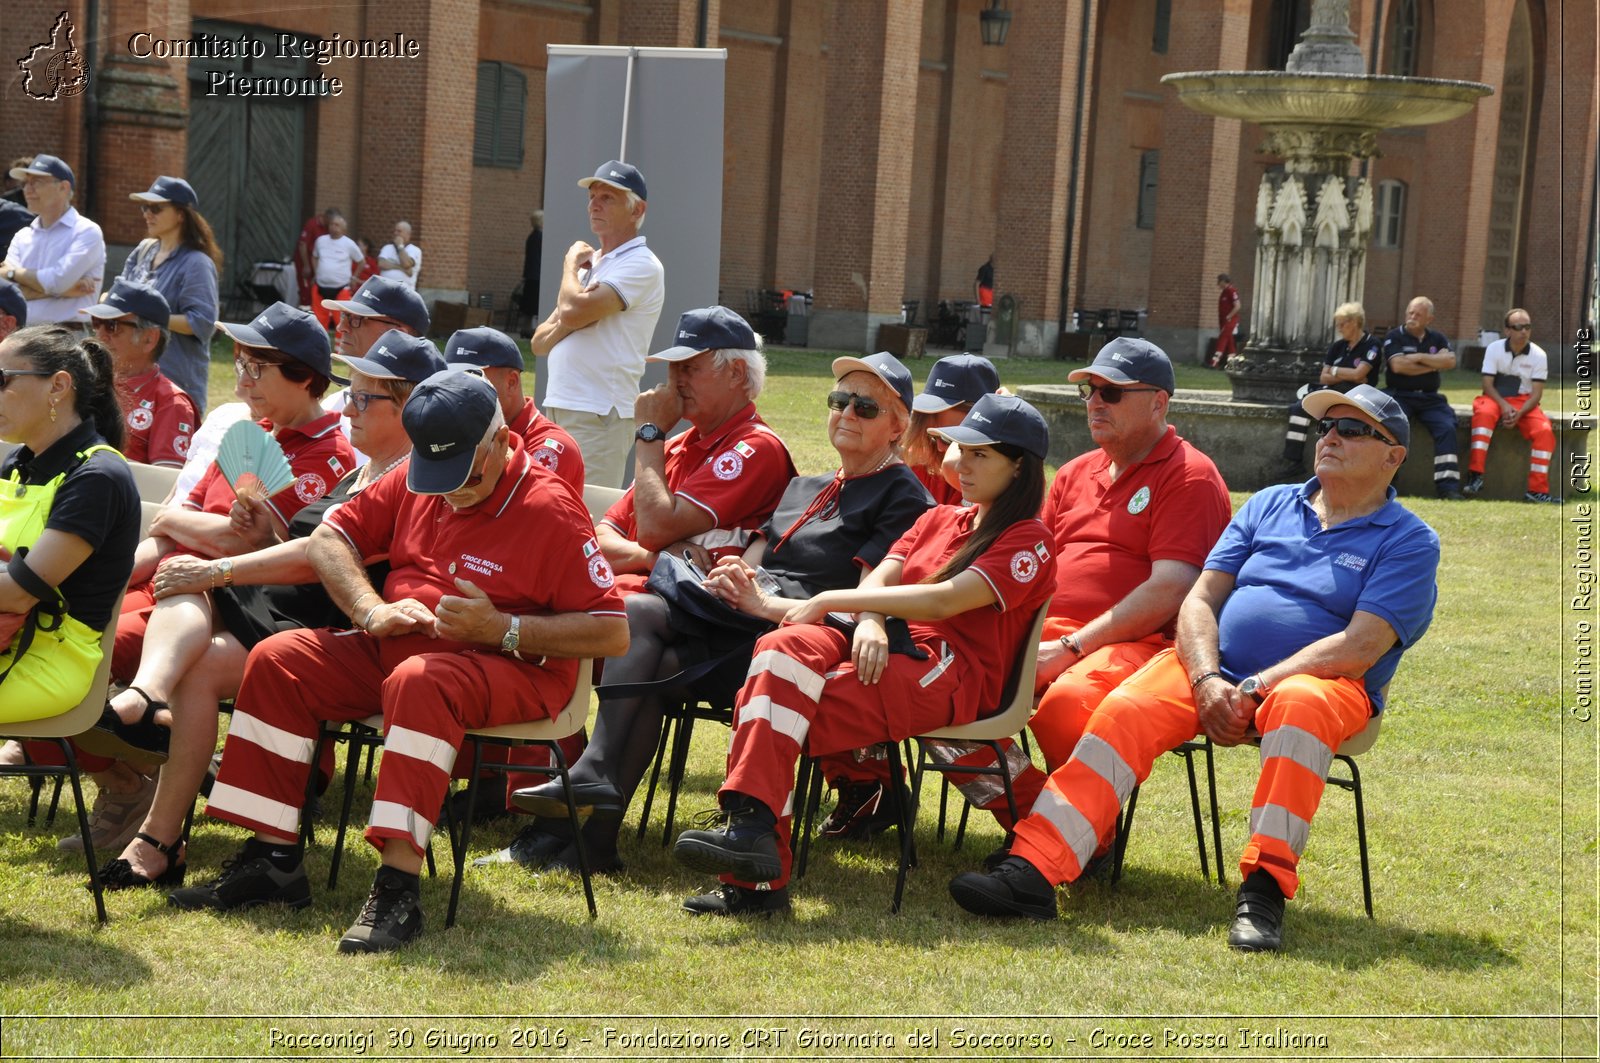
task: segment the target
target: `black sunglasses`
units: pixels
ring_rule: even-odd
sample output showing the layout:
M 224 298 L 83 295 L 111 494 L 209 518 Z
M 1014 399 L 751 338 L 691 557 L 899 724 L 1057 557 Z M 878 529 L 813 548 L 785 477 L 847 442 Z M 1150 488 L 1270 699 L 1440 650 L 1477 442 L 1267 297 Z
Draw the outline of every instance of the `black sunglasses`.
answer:
M 39 370 L 8 369 L 0 369 L 0 391 L 6 390 L 12 378 L 27 376 L 35 376 L 46 377 L 53 376 L 55 372 Z
M 876 418 L 882 410 L 879 403 L 874 399 L 851 392 L 833 391 L 827 396 L 827 405 L 832 410 L 842 412 L 853 403 L 857 417 L 867 420 Z
M 1113 384 L 1103 385 L 1097 385 L 1086 382 L 1079 382 L 1078 387 L 1080 398 L 1087 402 L 1097 391 L 1105 403 L 1112 405 L 1120 403 L 1124 395 L 1131 393 L 1161 391 L 1165 389 L 1149 387 L 1137 388 Z
M 1331 430 L 1336 430 L 1341 437 L 1346 438 L 1372 437 L 1387 445 L 1394 446 L 1399 444 L 1383 435 L 1379 430 L 1355 417 L 1321 418 L 1318 423 L 1318 437 L 1324 436 Z

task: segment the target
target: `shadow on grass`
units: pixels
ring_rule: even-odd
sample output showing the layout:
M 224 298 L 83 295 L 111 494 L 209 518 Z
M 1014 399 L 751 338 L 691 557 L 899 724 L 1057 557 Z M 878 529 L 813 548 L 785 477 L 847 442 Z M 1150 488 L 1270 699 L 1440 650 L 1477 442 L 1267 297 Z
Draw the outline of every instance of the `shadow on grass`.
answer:
M 81 927 L 74 929 L 44 928 L 28 919 L 25 912 L 0 911 L 0 981 L 15 984 L 23 982 L 47 982 L 60 979 L 66 970 L 72 970 L 74 984 L 97 988 L 114 989 L 140 985 L 148 981 L 155 972 L 150 965 L 127 949 L 108 942 L 99 934 L 92 900 L 85 890 L 81 914 Z

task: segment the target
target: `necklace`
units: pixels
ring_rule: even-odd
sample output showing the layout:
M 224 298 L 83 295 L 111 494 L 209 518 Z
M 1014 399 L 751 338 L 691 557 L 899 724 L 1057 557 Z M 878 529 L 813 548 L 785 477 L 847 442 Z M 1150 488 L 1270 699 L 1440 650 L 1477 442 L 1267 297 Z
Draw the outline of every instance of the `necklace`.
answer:
M 363 469 L 363 479 L 362 487 L 369 486 L 377 480 L 406 460 L 410 455 L 410 451 L 405 451 L 400 456 L 377 472 L 369 475 L 374 463 L 370 462 Z

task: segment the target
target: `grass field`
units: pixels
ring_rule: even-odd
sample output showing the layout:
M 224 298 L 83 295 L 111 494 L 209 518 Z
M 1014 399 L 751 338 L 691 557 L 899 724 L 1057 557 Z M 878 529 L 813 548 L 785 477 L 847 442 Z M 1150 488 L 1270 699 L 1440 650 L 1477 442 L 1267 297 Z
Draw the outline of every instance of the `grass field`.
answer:
M 814 849 L 811 873 L 795 886 L 795 918 L 775 923 L 691 920 L 676 903 L 708 882 L 676 866 L 660 844 L 659 807 L 650 839 L 624 843 L 625 875 L 596 881 L 600 919 L 589 922 L 576 878 L 503 867 L 468 871 L 458 927 L 441 927 L 449 889 L 447 845 L 436 846 L 445 873 L 423 885 L 430 929 L 412 948 L 381 958 L 340 957 L 332 946 L 365 897 L 375 854 L 352 838 L 338 890 L 323 891 L 333 827 L 325 817 L 308 861 L 317 901 L 300 913 L 263 909 L 224 917 L 175 914 L 156 893 L 110 895 L 111 924 L 96 928 L 80 862 L 55 850 L 56 831 L 25 826 L 25 785 L 0 786 L 0 1055 L 10 1058 L 435 1058 L 1074 1058 L 1594 1058 L 1596 1053 L 1596 729 L 1574 675 L 1587 672 L 1592 635 L 1567 600 L 1594 574 L 1580 509 L 1493 502 L 1446 504 L 1420 498 L 1406 503 L 1438 530 L 1444 546 L 1435 624 L 1396 676 L 1381 743 L 1363 759 L 1377 919 L 1364 916 L 1350 796 L 1330 789 L 1316 823 L 1280 956 L 1234 955 L 1224 945 L 1233 894 L 1200 878 L 1181 765 L 1166 757 L 1143 790 L 1121 885 L 1092 882 L 1063 890 L 1058 922 L 1003 926 L 970 919 L 949 900 L 944 884 L 999 841 L 996 825 L 979 819 L 961 854 L 934 839 L 935 801 L 926 793 L 904 911 L 890 916 L 894 843 Z M 763 413 L 794 445 L 803 471 L 823 469 L 830 453 L 820 431 L 827 359 L 809 352 L 775 352 Z M 1228 860 L 1244 841 L 1254 755 L 1230 749 L 1217 758 Z M 704 724 L 696 733 L 681 819 L 712 802 L 727 732 Z M 239 831 L 201 821 L 189 857 L 195 876 L 208 879 L 239 843 Z M 1061 363 L 1005 363 L 1009 384 L 1063 379 Z M 1222 385 L 1222 375 L 1184 369 L 1179 386 Z M 648 1039 L 652 1032 L 698 1038 L 688 1049 Z M 484 851 L 510 833 L 502 823 L 478 836 Z M 1462 401 L 1473 381 L 1452 381 L 1452 399 Z

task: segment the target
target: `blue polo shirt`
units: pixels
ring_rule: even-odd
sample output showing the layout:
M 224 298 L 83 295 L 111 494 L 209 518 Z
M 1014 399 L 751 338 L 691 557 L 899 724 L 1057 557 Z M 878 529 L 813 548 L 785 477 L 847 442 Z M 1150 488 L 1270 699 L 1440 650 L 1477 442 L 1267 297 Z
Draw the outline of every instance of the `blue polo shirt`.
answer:
M 1394 372 L 1388 369 L 1388 361 L 1392 356 L 1400 354 L 1431 353 L 1449 349 L 1449 341 L 1443 334 L 1429 327 L 1421 339 L 1411 335 L 1402 325 L 1393 329 L 1386 335 L 1382 349 L 1383 363 L 1386 375 L 1386 388 L 1391 391 L 1439 392 L 1442 381 L 1440 373 L 1436 370 L 1421 374 L 1409 375 Z M 1369 379 L 1368 383 L 1376 384 L 1375 380 Z
M 1344 630 L 1358 609 L 1383 618 L 1397 633 L 1397 641 L 1364 675 L 1363 682 L 1376 713 L 1383 711 L 1381 690 L 1395 674 L 1402 653 L 1421 637 L 1430 624 L 1437 597 L 1436 574 L 1440 553 L 1438 536 L 1427 524 L 1396 502 L 1392 486 L 1386 504 L 1372 514 L 1323 530 L 1310 500 L 1320 484 L 1314 477 L 1305 484 L 1267 487 L 1248 500 L 1221 535 L 1204 568 L 1233 574 L 1237 584 L 1219 612 L 1220 668 L 1229 680 L 1236 681 L 1285 659 L 1318 640 Z

